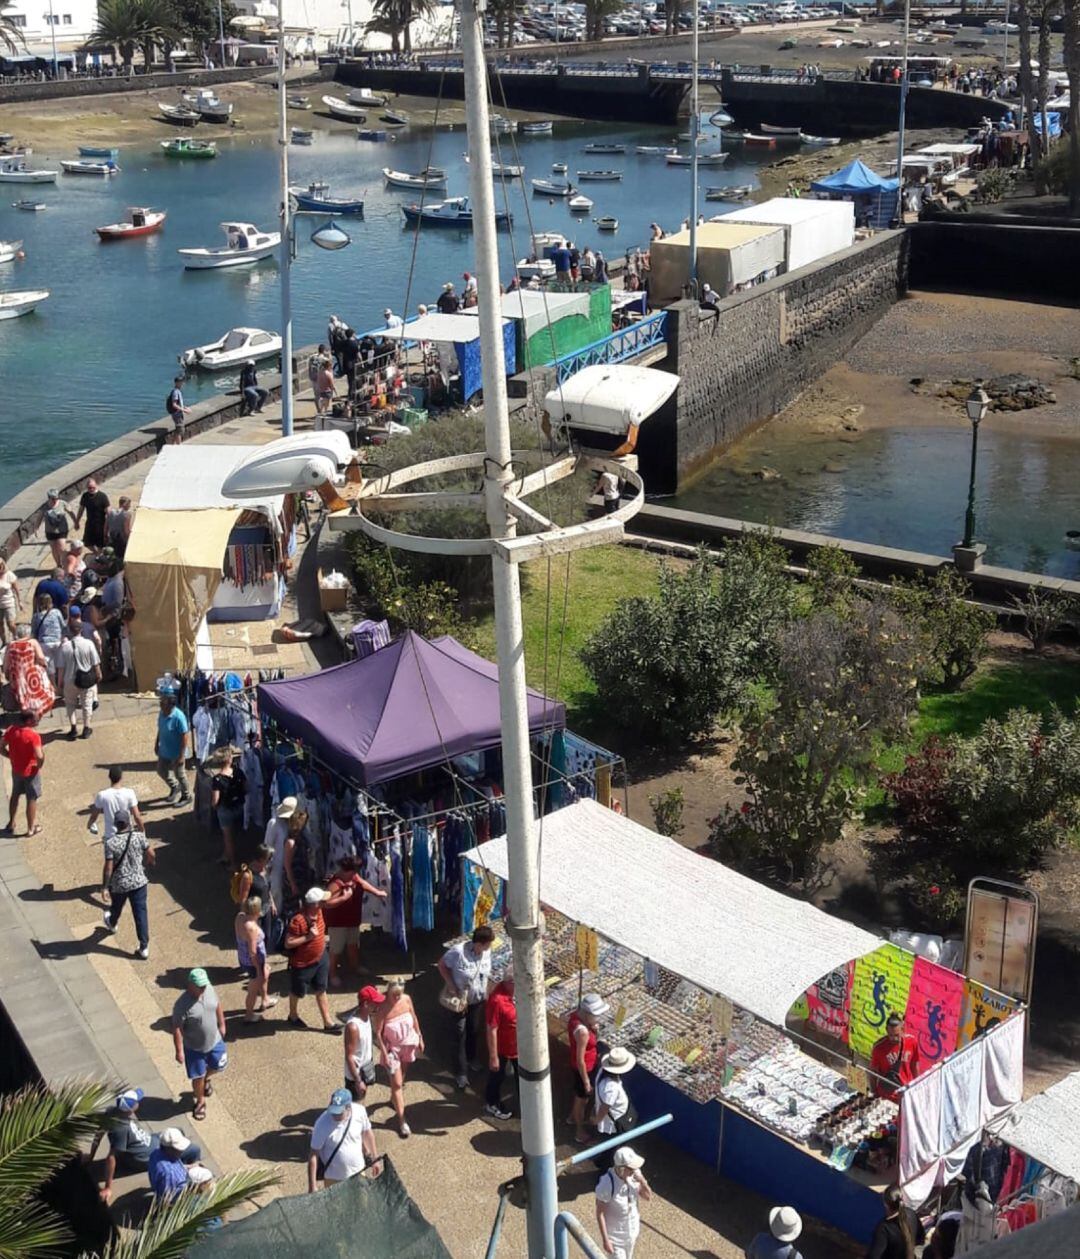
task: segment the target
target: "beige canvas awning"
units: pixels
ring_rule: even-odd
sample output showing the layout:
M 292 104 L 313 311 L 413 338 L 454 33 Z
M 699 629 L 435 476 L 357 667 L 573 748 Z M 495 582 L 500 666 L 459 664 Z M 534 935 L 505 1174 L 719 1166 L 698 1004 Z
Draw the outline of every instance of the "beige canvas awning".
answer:
M 195 663 L 195 640 L 198 627 L 209 609 L 222 578 L 222 565 L 229 536 L 239 514 L 239 509 L 206 509 L 195 511 L 158 510 L 139 507 L 125 556 L 125 573 L 135 609 L 131 630 L 133 658 L 139 686 L 148 690 L 165 670 L 191 670 Z

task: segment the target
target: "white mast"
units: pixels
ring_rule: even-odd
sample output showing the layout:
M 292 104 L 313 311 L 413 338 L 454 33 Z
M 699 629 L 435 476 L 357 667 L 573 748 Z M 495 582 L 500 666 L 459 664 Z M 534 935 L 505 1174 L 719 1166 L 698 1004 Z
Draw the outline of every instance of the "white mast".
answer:
M 278 96 L 281 259 L 281 310 L 282 332 L 281 429 L 283 437 L 293 434 L 293 363 L 291 289 L 291 272 L 292 250 L 289 196 L 288 137 L 285 60 L 285 32 L 283 0 L 277 0 L 278 34 Z

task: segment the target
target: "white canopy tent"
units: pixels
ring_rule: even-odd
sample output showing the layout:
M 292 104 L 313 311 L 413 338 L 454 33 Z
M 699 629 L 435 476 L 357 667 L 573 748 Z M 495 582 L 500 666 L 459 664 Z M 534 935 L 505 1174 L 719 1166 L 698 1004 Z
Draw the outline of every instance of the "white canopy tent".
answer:
M 178 510 L 189 511 L 231 507 L 240 511 L 255 511 L 267 517 L 275 534 L 281 533 L 285 495 L 268 493 L 256 499 L 234 499 L 223 494 L 222 485 L 227 473 L 256 449 L 249 445 L 190 444 L 176 446 L 167 445 L 162 448 L 148 474 L 140 496 L 140 505 L 160 510 Z
M 705 990 L 723 997 L 781 1028 L 792 1005 L 818 979 L 851 960 L 873 951 L 882 942 L 870 933 L 747 878 L 593 801 L 586 798 L 541 819 L 543 855 L 540 894 L 542 903 L 624 947 L 676 973 Z M 488 842 L 464 854 L 469 861 L 502 879 L 509 877 L 506 838 Z
M 378 334 L 386 338 L 413 341 L 432 341 L 440 343 L 466 343 L 478 340 L 480 335 L 478 319 L 468 314 L 446 314 L 430 312 L 401 326 L 377 330 Z
M 995 1132 L 1005 1142 L 1053 1170 L 1080 1183 L 1080 1070 L 1069 1075 L 1043 1092 L 1019 1104 L 992 1126 Z

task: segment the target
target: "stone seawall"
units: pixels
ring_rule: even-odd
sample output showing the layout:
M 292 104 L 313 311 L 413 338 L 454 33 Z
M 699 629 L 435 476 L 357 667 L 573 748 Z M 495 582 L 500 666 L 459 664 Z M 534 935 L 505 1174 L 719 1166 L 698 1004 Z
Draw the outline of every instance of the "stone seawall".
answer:
M 1077 277 L 1080 273 L 1080 230 L 1079 226 L 1018 224 L 1003 216 L 956 216 L 928 219 L 911 227 L 911 283 L 914 288 L 929 288 L 968 293 L 984 293 L 1027 300 L 1073 303 L 1077 300 Z
M 695 301 L 679 301 L 669 308 L 667 369 L 680 374 L 677 413 L 666 432 L 649 433 L 647 441 L 651 492 L 670 492 L 682 484 L 726 446 L 780 410 L 851 348 L 907 289 L 907 237 L 904 231 L 884 232 L 841 253 L 720 302 L 718 315 L 699 311 Z
M 9 84 L 0 86 L 0 104 L 11 104 L 20 102 L 156 90 L 167 88 L 195 87 L 250 80 L 267 76 L 267 66 L 253 66 L 211 70 L 181 70 L 128 77 L 76 78 L 62 80 Z

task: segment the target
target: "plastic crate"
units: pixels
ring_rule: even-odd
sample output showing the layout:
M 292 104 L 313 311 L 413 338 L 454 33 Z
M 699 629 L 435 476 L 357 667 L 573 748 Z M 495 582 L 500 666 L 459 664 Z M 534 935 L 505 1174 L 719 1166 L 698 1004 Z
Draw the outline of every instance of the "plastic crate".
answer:
M 397 419 L 399 423 L 411 427 L 415 427 L 426 423 L 428 419 L 428 410 L 405 406 L 399 408 L 397 414 Z

